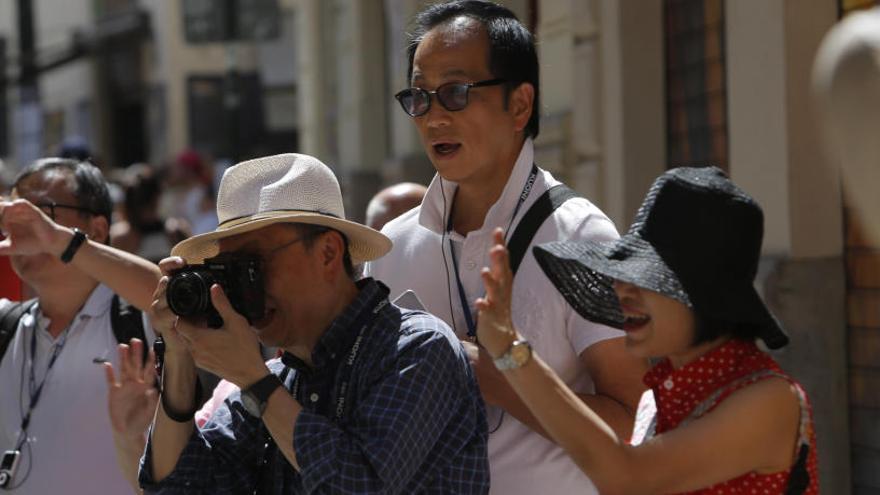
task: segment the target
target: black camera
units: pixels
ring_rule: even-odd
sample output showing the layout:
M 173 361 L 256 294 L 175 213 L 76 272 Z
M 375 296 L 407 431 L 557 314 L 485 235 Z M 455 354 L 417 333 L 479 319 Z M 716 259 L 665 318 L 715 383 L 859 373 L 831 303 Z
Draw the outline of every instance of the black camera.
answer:
M 258 256 L 239 254 L 221 254 L 212 258 L 205 259 L 203 264 L 189 265 L 173 273 L 167 286 L 166 297 L 170 308 L 175 314 L 190 320 L 205 319 L 209 328 L 220 328 L 223 324 L 223 320 L 211 303 L 210 288 L 215 283 L 220 285 L 233 308 L 252 324 L 264 316 L 265 308 L 265 297 L 262 266 L 261 260 Z

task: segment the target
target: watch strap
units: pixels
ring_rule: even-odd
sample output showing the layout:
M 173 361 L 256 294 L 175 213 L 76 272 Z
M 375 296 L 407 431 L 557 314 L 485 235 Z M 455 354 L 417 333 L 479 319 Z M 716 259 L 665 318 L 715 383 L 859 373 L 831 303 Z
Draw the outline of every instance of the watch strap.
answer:
M 176 411 L 172 408 L 169 407 L 166 401 L 166 396 L 164 384 L 163 385 L 161 394 L 161 405 L 167 417 L 176 422 L 181 423 L 186 423 L 193 419 L 201 404 L 202 389 L 199 378 L 196 376 L 193 405 L 190 410 L 182 412 Z
M 71 262 L 75 254 L 86 240 L 87 238 L 86 234 L 77 228 L 73 228 L 73 236 L 63 253 L 61 254 L 60 258 L 63 263 L 67 263 Z
M 270 373 L 265 376 L 245 389 L 243 393 L 250 395 L 254 399 L 263 407 L 276 388 L 284 386 L 279 377 L 272 373 Z

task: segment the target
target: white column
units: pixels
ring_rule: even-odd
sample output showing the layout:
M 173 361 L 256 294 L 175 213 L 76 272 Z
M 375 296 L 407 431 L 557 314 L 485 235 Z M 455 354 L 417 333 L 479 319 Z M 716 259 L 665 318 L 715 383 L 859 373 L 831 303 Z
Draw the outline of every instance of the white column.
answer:
M 329 155 L 324 115 L 327 97 L 324 81 L 324 64 L 333 54 L 322 48 L 322 34 L 325 27 L 321 6 L 322 0 L 298 0 L 296 20 L 298 36 L 297 41 L 297 53 L 299 81 L 298 94 L 300 151 L 321 158 Z
M 626 229 L 654 179 L 666 169 L 665 128 L 665 99 L 662 2 L 658 0 L 599 0 L 600 38 L 601 118 L 602 151 L 603 207 L 621 231 Z
M 838 171 L 827 163 L 823 156 L 814 118 L 809 105 L 809 86 L 812 63 L 821 37 L 836 19 L 835 1 L 795 2 L 788 0 L 739 0 L 726 3 L 728 110 L 729 114 L 730 170 L 732 178 L 765 207 L 765 253 L 802 258 L 837 256 L 842 253 L 840 180 Z

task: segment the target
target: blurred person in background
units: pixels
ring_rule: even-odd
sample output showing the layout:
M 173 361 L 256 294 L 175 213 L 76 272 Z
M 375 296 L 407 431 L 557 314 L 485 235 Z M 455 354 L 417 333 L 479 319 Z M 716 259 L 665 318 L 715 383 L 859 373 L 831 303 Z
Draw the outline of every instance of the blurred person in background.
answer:
M 369 202 L 366 211 L 366 225 L 379 231 L 388 222 L 419 205 L 424 197 L 426 190 L 424 185 L 413 183 L 400 183 L 385 188 L 378 192 Z
M 160 273 L 156 264 L 108 246 L 112 207 L 105 179 L 94 165 L 72 159 L 48 158 L 33 162 L 15 178 L 10 199 L 0 202 L 0 228 L 7 236 L 0 244 L 0 256 L 9 256 L 15 271 L 36 293 L 36 299 L 20 306 L 0 299 L 5 347 L 0 357 L 0 451 L 6 452 L 16 468 L 6 473 L 6 489 L 19 494 L 70 493 L 74 494 L 119 493 L 131 491 L 137 466 L 130 462 L 118 464 L 107 404 L 105 381 L 95 363 L 117 360 L 117 345 L 135 336 L 148 345 L 154 334 L 140 312 L 149 308 Z M 139 432 L 140 439 L 132 443 L 139 456 L 144 442 L 144 432 Z
M 73 159 L 79 161 L 89 161 L 90 163 L 94 163 L 91 149 L 89 146 L 87 141 L 81 136 L 68 136 L 63 141 L 59 149 L 58 157 Z
M 113 246 L 138 255 L 156 263 L 169 255 L 172 247 L 190 235 L 186 221 L 174 218 L 164 219 L 159 215 L 159 202 L 162 191 L 162 184 L 155 170 L 147 164 L 134 164 L 126 169 L 122 176 L 121 183 L 123 194 L 121 211 L 123 218 L 114 223 L 111 229 L 111 240 Z
M 218 224 L 215 210 L 213 180 L 214 176 L 213 169 L 201 155 L 194 150 L 185 150 L 177 155 L 168 172 L 167 181 L 167 187 L 163 192 L 159 211 L 164 218 L 183 218 L 188 222 L 193 235 L 214 231 Z

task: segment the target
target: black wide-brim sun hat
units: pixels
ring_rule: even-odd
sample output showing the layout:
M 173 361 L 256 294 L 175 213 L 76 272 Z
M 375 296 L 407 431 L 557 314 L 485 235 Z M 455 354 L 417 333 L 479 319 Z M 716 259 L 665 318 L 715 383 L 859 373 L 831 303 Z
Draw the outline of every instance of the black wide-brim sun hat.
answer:
M 618 328 L 623 327 L 623 315 L 612 284 L 617 279 L 674 299 L 684 304 L 703 317 L 747 327 L 772 350 L 785 346 L 789 339 L 754 287 L 763 235 L 763 214 L 759 205 L 748 195 L 732 183 L 720 169 L 713 167 L 694 168 L 680 167 L 668 171 L 655 180 L 626 235 L 611 243 L 561 241 L 536 246 L 533 250 L 536 260 L 554 285 L 577 312 L 588 320 Z

